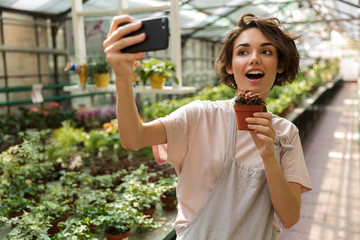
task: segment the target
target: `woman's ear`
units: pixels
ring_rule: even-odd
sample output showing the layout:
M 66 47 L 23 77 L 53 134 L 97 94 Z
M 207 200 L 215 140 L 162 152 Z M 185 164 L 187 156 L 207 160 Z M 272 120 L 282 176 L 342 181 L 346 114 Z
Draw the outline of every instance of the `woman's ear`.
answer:
M 278 70 L 277 68 L 277 73 L 280 74 L 284 72 L 284 69 L 280 68 Z
M 226 68 L 226 72 L 229 74 L 233 74 L 233 71 L 231 66 L 229 65 L 227 65 Z

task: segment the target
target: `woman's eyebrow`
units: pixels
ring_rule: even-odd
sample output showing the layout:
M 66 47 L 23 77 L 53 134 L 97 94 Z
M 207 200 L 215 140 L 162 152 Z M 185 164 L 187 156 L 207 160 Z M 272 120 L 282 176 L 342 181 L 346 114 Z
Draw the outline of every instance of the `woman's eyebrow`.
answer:
M 238 44 L 235 48 L 242 47 L 248 47 L 251 45 L 247 43 L 242 43 Z M 262 47 L 267 46 L 273 46 L 274 48 L 274 44 L 273 44 L 269 42 L 265 42 L 264 44 L 263 42 L 260 46 Z

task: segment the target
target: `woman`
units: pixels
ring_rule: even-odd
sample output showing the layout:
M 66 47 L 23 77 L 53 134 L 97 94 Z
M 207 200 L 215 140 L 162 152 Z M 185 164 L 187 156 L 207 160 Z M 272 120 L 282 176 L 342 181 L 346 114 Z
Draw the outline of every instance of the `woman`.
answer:
M 301 193 L 311 189 L 311 184 L 305 164 L 297 128 L 290 122 L 268 112 L 258 112 L 251 118 L 246 119 L 248 127 L 254 131 L 237 131 L 232 100 L 224 101 L 195 101 L 175 111 L 167 117 L 158 119 L 148 123 L 141 123 L 134 103 L 131 80 L 133 60 L 145 57 L 145 53 L 122 54 L 120 49 L 144 41 L 145 35 L 121 38 L 127 34 L 140 28 L 141 23 L 133 23 L 117 28 L 120 23 L 135 20 L 128 16 L 120 16 L 113 19 L 108 37 L 103 43 L 108 60 L 115 72 L 117 92 L 117 113 L 120 137 L 123 147 L 136 150 L 146 146 L 153 146 L 156 161 L 160 164 L 168 163 L 174 165 L 179 177 L 177 190 L 178 202 L 178 214 L 175 225 L 178 239 L 194 240 L 243 239 L 276 239 L 280 231 L 275 212 L 284 227 L 289 228 L 298 222 L 300 215 Z M 294 42 L 296 38 L 284 31 L 277 19 L 260 19 L 251 14 L 245 14 L 240 19 L 239 26 L 233 29 L 226 37 L 223 49 L 215 63 L 215 70 L 223 82 L 233 88 L 240 90 L 248 89 L 258 93 L 265 99 L 273 86 L 293 82 L 299 68 L 299 56 Z

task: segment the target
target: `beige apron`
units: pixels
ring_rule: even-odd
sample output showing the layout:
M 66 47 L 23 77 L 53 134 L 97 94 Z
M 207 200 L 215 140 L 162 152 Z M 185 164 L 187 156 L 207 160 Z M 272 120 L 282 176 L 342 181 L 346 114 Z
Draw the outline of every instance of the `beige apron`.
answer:
M 272 240 L 277 239 L 278 233 L 273 227 L 274 215 L 274 210 L 271 201 L 264 170 L 248 166 L 240 163 L 235 160 L 234 155 L 237 128 L 234 111 L 230 103 L 230 109 L 229 124 L 227 136 L 227 149 L 223 167 L 217 179 L 214 187 L 206 203 L 193 220 L 188 225 L 177 232 L 177 240 Z M 278 162 L 280 158 L 280 148 L 281 144 L 277 137 L 274 149 Z M 284 148 L 291 149 L 291 145 Z

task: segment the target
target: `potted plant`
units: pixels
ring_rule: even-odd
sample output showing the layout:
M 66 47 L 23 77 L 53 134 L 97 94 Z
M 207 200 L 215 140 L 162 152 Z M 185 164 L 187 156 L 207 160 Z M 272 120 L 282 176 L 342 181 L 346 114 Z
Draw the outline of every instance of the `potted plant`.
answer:
M 60 222 L 66 221 L 70 208 L 66 203 L 57 201 L 42 201 L 38 206 L 30 208 L 32 209 L 30 210 L 36 214 L 41 212 L 45 217 L 47 219 L 50 221 L 51 226 L 48 230 L 49 235 L 53 236 L 54 235 L 59 232 L 60 232 L 59 223 Z
M 107 239 L 111 240 L 114 239 L 116 240 L 127 239 L 130 235 L 133 227 L 138 227 L 141 229 L 154 228 L 160 226 L 154 222 L 153 219 L 149 219 L 136 209 L 131 206 L 125 199 L 120 198 L 116 201 L 112 203 L 106 205 L 106 210 L 104 215 L 100 216 L 95 220 L 102 225 L 104 229 L 104 233 Z
M 8 195 L 7 198 L 6 198 L 1 201 L 1 205 L 0 205 L 3 210 L 3 215 L 8 215 L 10 219 L 13 218 L 23 216 L 24 212 L 28 211 L 32 204 L 32 201 L 23 197 L 19 195 Z M 12 225 L 13 228 L 16 225 Z
M 39 212 L 35 213 L 31 212 L 26 212 L 19 218 L 7 219 L 3 217 L 0 217 L 0 224 L 5 222 L 14 226 L 16 226 L 1 239 L 8 240 L 18 239 L 27 240 L 31 240 L 35 239 L 42 240 L 51 240 L 47 232 L 51 225 L 50 225 L 49 221 L 43 213 Z
M 172 174 L 174 175 L 172 175 L 168 177 L 162 177 L 159 179 L 158 184 L 162 190 L 162 194 L 160 199 L 162 204 L 162 208 L 165 210 L 175 210 L 177 206 L 177 202 L 176 189 L 178 179 L 176 175 Z
M 149 58 L 151 59 L 144 60 L 139 66 L 135 68 L 135 72 L 139 74 L 143 85 L 144 87 L 146 84 L 149 78 L 150 86 L 155 89 L 160 89 L 164 86 L 165 82 L 165 80 L 168 84 L 171 80 L 178 84 L 178 80 L 176 76 L 175 77 L 176 68 L 174 64 L 169 61 L 165 60 L 161 60 L 154 58 Z
M 91 58 L 89 63 L 90 67 L 94 80 L 96 87 L 103 88 L 108 86 L 110 77 L 111 69 L 111 67 L 107 60 L 105 56 L 103 56 L 103 55 L 93 60 Z
M 62 229 L 63 227 L 63 230 L 55 235 L 54 239 L 60 240 L 64 240 L 73 239 L 79 240 L 96 239 L 94 233 L 88 228 L 88 224 L 87 220 L 89 219 L 84 220 L 76 218 L 72 218 L 74 219 L 69 219 L 64 222 L 60 222 L 59 224 Z
M 140 211 L 149 218 L 153 218 L 153 215 L 156 209 L 156 203 L 159 202 L 162 192 L 160 188 L 154 183 L 149 183 L 135 182 L 131 182 L 128 187 L 125 191 L 123 197 L 128 201 L 131 206 Z
M 259 94 L 255 94 L 253 93 L 249 90 L 243 90 L 238 92 L 237 91 L 234 103 L 234 108 L 236 116 L 238 130 L 250 130 L 247 126 L 247 122 L 244 120 L 249 117 L 253 117 L 253 113 L 256 112 L 262 112 L 266 104 L 264 100 L 261 98 Z

